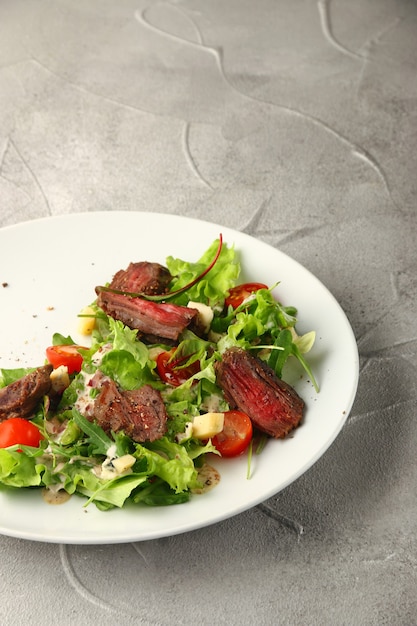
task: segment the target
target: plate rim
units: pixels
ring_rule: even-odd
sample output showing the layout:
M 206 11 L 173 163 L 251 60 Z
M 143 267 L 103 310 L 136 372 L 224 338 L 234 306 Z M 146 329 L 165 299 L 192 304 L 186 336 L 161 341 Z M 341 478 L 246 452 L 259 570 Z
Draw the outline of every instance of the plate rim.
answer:
M 198 218 L 168 213 L 136 210 L 132 211 L 120 210 L 102 210 L 96 211 L 79 212 L 40 217 L 24 220 L 15 224 L 7 225 L 0 228 L 0 238 L 12 230 L 18 231 L 29 227 L 36 223 L 47 223 L 64 221 L 89 220 L 95 221 L 101 217 L 112 220 L 124 216 L 129 219 L 164 219 L 168 218 L 177 222 L 191 222 L 196 226 L 209 225 L 211 230 L 215 228 L 235 234 L 247 243 L 256 242 L 256 245 L 269 249 L 270 253 L 284 258 L 324 290 L 344 320 L 347 340 L 353 352 L 354 360 L 350 385 L 350 392 L 345 401 L 345 414 L 344 419 L 339 419 L 337 428 L 333 430 L 332 436 L 326 439 L 323 444 L 309 459 L 308 463 L 304 464 L 276 489 L 272 488 L 266 494 L 262 493 L 258 499 L 251 499 L 250 503 L 241 505 L 232 513 L 219 514 L 203 523 L 179 525 L 167 532 L 157 531 L 135 536 L 131 533 L 124 536 L 118 536 L 104 535 L 100 537 L 88 537 L 87 541 L 82 537 L 71 537 L 62 532 L 50 537 L 43 532 L 14 530 L 12 526 L 5 527 L 0 517 L 0 534 L 23 539 L 53 543 L 84 544 L 123 543 L 133 541 L 149 540 L 181 534 L 209 526 L 239 514 L 267 500 L 289 486 L 310 469 L 323 455 L 333 443 L 346 423 L 356 395 L 359 379 L 359 357 L 356 339 L 348 317 L 340 304 L 330 290 L 310 270 L 288 254 L 254 236 L 248 234 L 221 224 Z M 0 491 L 0 501 L 5 493 L 2 487 Z M 308 314 L 303 314 L 303 320 L 308 322 Z M 106 512 L 99 515 L 111 514 L 115 511 Z M 168 249 L 163 255 L 171 254 Z M 180 507 L 187 507 L 183 503 Z

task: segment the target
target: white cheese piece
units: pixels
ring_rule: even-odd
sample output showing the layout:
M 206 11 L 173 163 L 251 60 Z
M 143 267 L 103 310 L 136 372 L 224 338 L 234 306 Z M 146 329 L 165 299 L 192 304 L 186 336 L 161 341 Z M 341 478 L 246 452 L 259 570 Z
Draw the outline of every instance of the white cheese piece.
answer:
M 211 307 L 202 303 L 190 301 L 187 306 L 188 308 L 197 309 L 198 313 L 199 320 L 206 333 L 209 329 L 214 316 L 214 313 Z
M 136 460 L 135 456 L 128 454 L 123 455 L 123 456 L 113 459 L 112 463 L 114 467 L 119 475 L 124 473 L 128 470 L 132 468 Z
M 116 444 L 112 444 L 108 449 L 106 455 L 108 459 L 113 460 L 115 457 L 116 459 Z
M 219 413 L 209 412 L 211 413 L 202 414 L 194 417 L 193 424 L 193 437 L 200 439 L 207 439 L 213 437 L 222 431 L 224 426 L 224 413 Z
M 60 394 L 69 386 L 70 382 L 67 366 L 62 365 L 52 371 L 50 375 L 51 384 L 54 392 Z
M 100 471 L 98 472 L 97 473 L 100 478 L 104 480 L 111 480 L 117 477 L 117 474 L 113 466 L 112 461 L 108 460 L 106 460 L 99 468 Z
M 106 460 L 102 464 L 99 472 L 98 473 L 99 477 L 106 480 L 110 480 L 126 474 L 131 473 L 131 469 L 136 460 L 134 456 L 127 454 L 120 457 L 114 457 L 115 450 L 115 446 L 111 446 L 108 451 Z

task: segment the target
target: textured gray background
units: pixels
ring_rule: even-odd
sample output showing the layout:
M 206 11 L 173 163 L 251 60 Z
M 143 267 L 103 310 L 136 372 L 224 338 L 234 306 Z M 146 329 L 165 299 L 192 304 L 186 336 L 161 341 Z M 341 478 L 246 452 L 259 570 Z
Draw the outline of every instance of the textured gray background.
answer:
M 172 538 L 115 546 L 56 546 L 0 536 L 0 624 L 151 624 L 416 625 L 417 621 L 417 564 L 415 538 L 417 524 L 416 181 L 417 3 L 410 0 L 117 0 L 0 0 L 0 226 L 49 215 L 98 210 L 149 210 L 204 218 L 248 233 L 284 251 L 311 269 L 334 294 L 351 320 L 361 355 L 361 373 L 357 398 L 348 421 L 333 446 L 307 474 L 268 502 L 218 525 Z

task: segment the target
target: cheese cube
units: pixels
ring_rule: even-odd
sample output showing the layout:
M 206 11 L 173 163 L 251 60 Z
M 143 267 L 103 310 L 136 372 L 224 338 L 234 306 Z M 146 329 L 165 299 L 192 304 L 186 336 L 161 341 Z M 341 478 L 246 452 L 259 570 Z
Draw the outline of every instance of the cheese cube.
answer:
M 131 468 L 135 464 L 136 459 L 133 455 L 127 454 L 117 458 L 112 459 L 112 464 L 118 474 L 122 474 Z
M 209 439 L 222 431 L 224 424 L 224 413 L 217 413 L 211 412 L 209 413 L 203 414 L 195 416 L 193 420 L 193 437 L 200 439 Z
M 54 392 L 60 394 L 69 386 L 70 382 L 67 366 L 62 365 L 52 371 L 50 375 L 51 384 Z
M 88 307 L 84 307 L 80 313 L 78 328 L 78 332 L 83 335 L 91 335 L 95 327 L 96 322 L 94 309 L 90 306 L 86 306 Z
M 209 329 L 214 316 L 214 313 L 211 307 L 202 303 L 198 302 L 189 301 L 187 307 L 195 309 L 198 311 L 198 317 L 201 325 L 206 333 Z

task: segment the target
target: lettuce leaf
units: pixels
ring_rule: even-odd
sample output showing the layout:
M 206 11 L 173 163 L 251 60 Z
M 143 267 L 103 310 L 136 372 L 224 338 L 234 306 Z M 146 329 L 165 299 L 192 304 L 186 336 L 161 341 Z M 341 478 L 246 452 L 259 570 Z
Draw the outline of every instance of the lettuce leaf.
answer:
M 231 287 L 235 285 L 240 272 L 240 266 L 234 248 L 224 243 L 219 257 L 213 268 L 195 285 L 185 292 L 171 299 L 174 303 L 185 305 L 190 301 L 201 302 L 214 308 L 223 306 L 225 297 Z M 216 239 L 197 262 L 192 263 L 170 256 L 166 257 L 166 264 L 170 272 L 175 277 L 169 290 L 174 291 L 188 284 L 203 272 L 213 260 L 219 245 L 220 240 Z
M 184 433 L 187 422 L 200 413 L 213 410 L 227 411 L 229 407 L 216 382 L 214 364 L 231 345 L 253 350 L 273 368 L 280 378 L 288 357 L 295 356 L 316 384 L 310 368 L 303 356 L 314 343 L 314 332 L 299 337 L 295 330 L 297 309 L 283 306 L 272 296 L 271 289 L 260 289 L 237 308 L 224 308 L 225 297 L 236 283 L 240 273 L 240 264 L 234 249 L 223 243 L 218 259 L 208 273 L 190 289 L 173 297 L 171 301 L 185 306 L 192 300 L 213 307 L 214 317 L 208 338 L 202 339 L 189 330 L 184 331 L 173 356 L 179 367 L 187 367 L 194 361 L 199 360 L 199 371 L 177 388 L 166 386 L 155 374 L 156 363 L 150 356 L 150 349 L 138 339 L 138 333 L 98 309 L 91 347 L 80 350 L 84 358 L 82 371 L 74 377 L 64 393 L 55 415 L 56 422 L 61 425 L 59 434 L 49 434 L 43 409 L 35 416 L 46 438 L 39 448 L 16 446 L 0 450 L 0 483 L 12 487 L 44 487 L 84 496 L 102 510 L 123 506 L 128 502 L 156 506 L 181 503 L 189 500 L 191 490 L 200 486 L 196 467 L 207 453 L 218 453 L 210 441 L 204 444 L 187 433 L 178 444 L 177 434 Z M 113 379 L 122 390 L 132 390 L 149 383 L 160 390 L 168 413 L 167 434 L 156 441 L 140 444 L 133 441 L 122 432 L 108 434 L 97 424 L 86 419 L 73 405 L 78 400 L 89 402 L 100 390 L 90 383 L 97 370 Z M 173 278 L 170 291 L 180 289 L 199 277 L 211 263 L 220 245 L 216 239 L 196 263 L 170 257 L 165 260 Z M 126 473 L 107 478 L 108 473 L 101 473 L 101 465 L 126 454 L 134 455 L 136 462 Z M 16 381 L 34 368 L 0 370 L 0 387 Z M 73 344 L 72 338 L 54 333 L 53 344 Z M 161 344 L 154 349 L 168 349 Z
M 23 368 L 9 369 L 3 368 L 5 369 L 0 369 L 0 388 L 4 387 L 18 380 L 33 371 L 36 368 Z
M 179 444 L 170 441 L 165 436 L 145 446 L 137 444 L 134 454 L 138 459 L 145 458 L 147 462 L 149 474 L 157 476 L 165 481 L 175 493 L 186 491 L 194 487 L 198 486 L 197 473 L 193 461 L 188 454 L 185 448 Z
M 137 339 L 137 330 L 132 330 L 119 321 L 109 317 L 106 325 L 102 324 L 100 335 L 96 334 L 94 343 L 88 353 L 84 354 L 86 369 L 97 368 L 94 362 L 94 358 L 98 350 L 104 346 L 111 345 L 111 349 L 106 351 L 99 365 L 99 369 L 114 380 L 123 390 L 132 390 L 138 388 L 147 383 L 153 381 L 152 370 L 155 366 L 149 359 L 149 354 L 147 346 Z
M 38 467 L 36 459 L 36 455 L 40 453 L 38 449 L 29 449 L 29 447 L 19 445 L 4 449 L 0 449 L 0 482 L 11 487 L 29 487 L 40 486 L 42 483 L 42 467 Z M 33 450 L 34 454 L 30 451 Z

